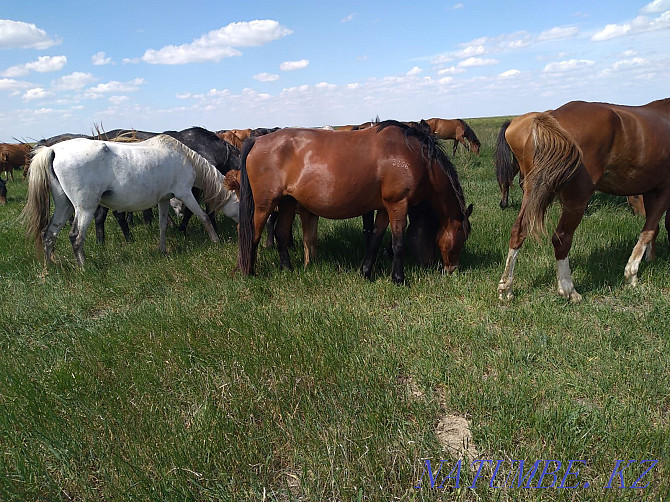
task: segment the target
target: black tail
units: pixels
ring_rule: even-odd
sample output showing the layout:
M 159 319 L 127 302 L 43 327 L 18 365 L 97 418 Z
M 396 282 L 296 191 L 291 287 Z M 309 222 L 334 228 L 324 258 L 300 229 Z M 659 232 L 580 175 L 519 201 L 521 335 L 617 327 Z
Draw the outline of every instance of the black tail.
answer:
M 496 173 L 499 185 L 503 186 L 504 184 L 511 185 L 514 177 L 513 156 L 511 149 L 505 138 L 505 134 L 512 120 L 508 120 L 503 123 L 497 137 L 495 148 L 495 159 Z
M 255 206 L 252 192 L 248 177 L 246 163 L 248 155 L 255 143 L 255 138 L 246 138 L 243 144 L 240 162 L 240 195 L 238 237 L 238 261 L 237 268 L 245 275 L 253 275 L 257 250 L 253 243 L 254 239 L 254 225 L 253 223 Z

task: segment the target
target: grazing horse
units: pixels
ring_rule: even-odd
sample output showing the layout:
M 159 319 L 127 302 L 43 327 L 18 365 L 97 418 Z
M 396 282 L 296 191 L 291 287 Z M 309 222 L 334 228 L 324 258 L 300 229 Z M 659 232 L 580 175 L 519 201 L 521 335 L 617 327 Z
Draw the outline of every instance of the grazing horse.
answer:
M 161 134 L 168 135 L 176 139 L 203 157 L 218 170 L 222 175 L 231 169 L 239 169 L 239 150 L 221 139 L 214 133 L 201 127 L 192 127 L 181 131 L 167 131 Z M 97 241 L 103 244 L 105 239 L 104 224 L 109 209 L 102 206 L 96 212 L 95 221 Z M 113 212 L 123 232 L 126 241 L 130 240 L 130 234 L 128 224 L 128 214 Z M 184 206 L 182 220 L 178 230 L 185 232 L 193 213 L 188 207 Z M 133 131 L 145 140 L 158 134 L 140 131 Z M 216 232 L 215 213 L 207 206 L 207 213 Z M 198 201 L 202 196 L 202 191 L 195 187 L 192 192 Z M 151 209 L 144 212 L 145 222 L 150 221 Z M 116 130 L 117 132 L 114 138 L 121 136 L 128 131 L 122 130 Z
M 379 209 L 374 232 L 361 269 L 365 277 L 370 278 L 383 233 L 390 221 L 394 251 L 392 277 L 394 283 L 404 283 L 403 254 L 403 237 L 409 208 L 428 200 L 439 221 L 435 242 L 439 245 L 445 271 L 451 272 L 458 266 L 460 254 L 469 232 L 469 218 L 472 206 L 466 209 L 463 193 L 454 167 L 438 146 L 433 136 L 395 121 L 386 121 L 373 128 L 352 132 L 347 131 L 335 132 L 310 129 L 283 129 L 275 133 L 246 141 L 242 153 L 240 180 L 240 217 L 238 247 L 238 267 L 243 274 L 253 274 L 258 246 L 264 225 L 271 211 L 278 206 L 279 212 L 276 232 L 280 257 L 280 266 L 291 269 L 287 246 L 289 232 L 298 204 L 302 211 L 301 217 L 307 248 L 315 245 L 317 217 L 340 219 L 355 217 Z
M 425 121 L 428 125 L 433 133 L 439 138 L 445 140 L 454 139 L 452 156 L 456 154 L 458 144 L 461 143 L 467 149 L 478 155 L 481 144 L 471 127 L 463 119 L 450 119 L 432 118 Z
M 640 261 L 656 235 L 660 219 L 670 204 L 670 101 L 666 98 L 640 106 L 629 106 L 578 101 L 570 102 L 555 110 L 536 114 L 529 122 L 530 134 L 524 143 L 515 143 L 509 130 L 505 135 L 524 178 L 524 194 L 519 214 L 512 228 L 506 265 L 498 286 L 499 298 L 511 298 L 514 269 L 520 248 L 528 233 L 538 236 L 543 233 L 546 210 L 557 194 L 562 204 L 562 213 L 552 238 L 557 266 L 558 291 L 561 296 L 572 301 L 581 301 L 581 296 L 574 288 L 568 258 L 574 232 L 581 220 L 589 200 L 595 191 L 618 195 L 643 195 L 646 217 L 646 222 L 625 268 L 624 276 L 628 284 L 635 286 Z M 670 231 L 670 222 L 666 217 L 666 228 Z
M 120 143 L 81 139 L 68 140 L 50 147 L 40 147 L 32 160 L 28 191 L 28 201 L 21 216 L 26 223 L 28 236 L 34 239 L 38 250 L 43 247 L 47 264 L 53 261 L 52 255 L 57 235 L 74 212 L 74 218 L 70 238 L 78 265 L 84 267 L 83 245 L 87 229 L 99 204 L 120 211 L 136 211 L 159 205 L 160 251 L 166 251 L 165 234 L 167 226 L 169 200 L 173 195 L 178 198 L 200 218 L 213 242 L 218 242 L 218 237 L 204 211 L 200 208 L 191 191 L 194 185 L 204 190 L 206 199 L 216 208 L 222 208 L 226 214 L 236 220 L 238 202 L 236 197 L 223 187 L 223 176 L 203 158 L 180 142 L 168 136 L 160 135 L 140 143 Z M 54 201 L 54 213 L 49 221 L 50 193 Z

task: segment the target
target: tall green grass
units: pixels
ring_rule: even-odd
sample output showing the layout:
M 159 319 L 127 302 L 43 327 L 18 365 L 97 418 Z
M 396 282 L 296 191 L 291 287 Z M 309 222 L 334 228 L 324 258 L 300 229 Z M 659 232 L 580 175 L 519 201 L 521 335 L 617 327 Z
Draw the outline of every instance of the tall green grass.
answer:
M 158 226 L 133 226 L 134 242 L 125 243 L 113 219 L 108 222 L 106 246 L 98 246 L 91 231 L 86 243 L 87 269 L 77 271 L 65 228 L 56 245 L 60 263 L 45 273 L 16 220 L 25 199 L 26 184 L 9 181 L 9 203 L 0 209 L 0 277 L 3 301 L 0 310 L 0 500 L 667 500 L 670 492 L 670 314 L 667 233 L 660 231 L 657 261 L 642 264 L 638 288 L 624 287 L 623 269 L 644 221 L 631 214 L 624 199 L 597 194 L 575 236 L 570 258 L 577 290 L 585 296 L 582 304 L 570 305 L 556 295 L 554 258 L 550 241 L 524 243 L 516 272 L 514 301 L 499 302 L 496 290 L 521 194 L 517 185 L 512 192 L 512 208 L 501 212 L 492 158 L 493 144 L 502 118 L 468 120 L 483 144 L 480 158 L 459 150 L 455 160 L 468 202 L 474 203 L 473 230 L 461 260 L 461 269 L 450 277 L 407 262 L 406 274 L 410 287 L 396 287 L 390 281 L 390 260 L 381 255 L 372 283 L 357 275 L 364 247 L 360 221 L 320 221 L 317 263 L 303 271 L 301 245 L 291 252 L 296 272 L 279 271 L 276 250 L 260 250 L 256 278 L 233 274 L 237 250 L 234 224 L 219 219 L 222 244 L 211 245 L 198 221 L 193 221 L 186 236 L 170 229 L 166 256 L 157 252 Z M 577 489 L 493 489 L 483 477 L 471 491 L 473 472 L 464 466 L 460 489 L 417 489 L 426 459 L 452 467 L 456 463 L 437 441 L 435 426 L 445 413 L 468 418 L 480 459 L 587 460 L 578 480 L 591 486 Z M 617 459 L 660 460 L 642 483 L 647 489 L 605 489 Z M 633 465 L 624 475 L 627 486 L 640 474 Z M 550 210 L 550 227 L 557 221 L 558 207 Z M 409 380 L 421 398 L 409 392 Z

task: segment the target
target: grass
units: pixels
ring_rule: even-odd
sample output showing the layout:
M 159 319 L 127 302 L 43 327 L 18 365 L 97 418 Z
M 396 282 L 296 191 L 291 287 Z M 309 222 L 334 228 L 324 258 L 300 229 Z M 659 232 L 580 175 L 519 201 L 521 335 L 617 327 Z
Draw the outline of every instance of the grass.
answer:
M 553 250 L 549 241 L 524 243 L 516 271 L 514 301 L 499 302 L 496 291 L 520 197 L 518 185 L 512 190 L 512 208 L 501 212 L 492 159 L 495 136 L 503 118 L 468 120 L 482 141 L 482 155 L 475 158 L 460 150 L 455 159 L 468 202 L 474 202 L 473 229 L 456 274 L 449 276 L 408 263 L 405 272 L 411 288 L 391 284 L 389 259 L 381 256 L 372 283 L 356 274 L 364 246 L 360 220 L 319 223 L 319 262 L 302 271 L 300 245 L 291 253 L 296 272 L 279 271 L 276 250 L 260 250 L 256 277 L 240 277 L 232 272 L 237 252 L 234 224 L 220 219 L 221 245 L 210 244 L 199 222 L 193 221 L 186 236 L 168 231 L 168 255 L 157 252 L 157 226 L 133 226 L 134 242 L 126 243 L 110 217 L 105 247 L 96 244 L 92 231 L 86 241 L 87 269 L 78 272 L 65 231 L 58 237 L 57 250 L 61 263 L 46 274 L 16 221 L 27 189 L 22 181 L 8 182 L 8 204 L 0 208 L 0 279 L 4 300 L 0 315 L 0 500 L 668 500 L 670 489 L 670 290 L 667 233 L 660 231 L 657 261 L 641 265 L 639 287 L 625 288 L 622 272 L 642 225 L 620 198 L 597 194 L 576 234 L 570 258 L 575 284 L 585 301 L 573 306 L 557 296 Z M 490 466 L 471 490 L 474 474 L 464 463 L 459 490 L 448 479 L 443 489 L 417 488 L 427 459 L 450 470 L 457 461 L 437 442 L 436 424 L 445 413 L 468 418 L 480 459 L 502 459 L 510 472 L 512 459 L 559 459 L 565 464 L 574 459 L 587 460 L 578 478 L 590 488 L 560 489 L 489 488 Z M 617 459 L 660 460 L 641 482 L 645 489 L 605 489 Z M 635 463 L 624 471 L 625 486 L 631 486 L 642 470 Z M 550 227 L 556 223 L 558 207 L 550 211 Z

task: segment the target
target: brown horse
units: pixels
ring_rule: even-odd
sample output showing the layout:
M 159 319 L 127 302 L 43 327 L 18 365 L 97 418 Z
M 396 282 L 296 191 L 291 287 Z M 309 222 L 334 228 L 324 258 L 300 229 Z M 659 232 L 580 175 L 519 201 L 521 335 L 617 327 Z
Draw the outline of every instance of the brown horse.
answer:
M 11 175 L 12 180 L 14 180 L 13 170 L 16 168 L 23 168 L 25 179 L 30 161 L 30 156 L 31 148 L 29 144 L 25 143 L 14 144 L 4 143 L 0 143 L 0 172 L 5 171 L 7 181 Z
M 643 195 L 646 214 L 646 222 L 625 268 L 625 278 L 628 284 L 636 285 L 640 261 L 656 235 L 660 219 L 670 203 L 670 99 L 663 99 L 640 106 L 628 106 L 577 101 L 568 103 L 553 111 L 535 114 L 516 123 L 512 121 L 504 134 L 524 178 L 524 195 L 519 214 L 512 228 L 508 254 L 504 271 L 498 286 L 499 298 L 512 298 L 513 272 L 521 245 L 529 232 L 537 236 L 544 232 L 545 212 L 557 194 L 562 202 L 562 212 L 552 239 L 557 265 L 558 291 L 561 296 L 572 301 L 578 301 L 582 298 L 574 288 L 568 258 L 574 232 L 581 220 L 589 200 L 595 191 L 618 195 Z M 518 133 L 528 127 L 529 135 Z M 670 221 L 666 217 L 666 228 L 670 230 Z
M 284 129 L 269 135 L 247 140 L 243 147 L 240 178 L 241 192 L 238 267 L 244 274 L 253 274 L 258 245 L 264 225 L 271 211 L 278 206 L 279 214 L 276 231 L 281 267 L 291 268 L 287 247 L 288 234 L 298 205 L 301 209 L 303 232 L 306 237 L 306 250 L 315 243 L 317 217 L 340 219 L 356 217 L 374 210 L 379 210 L 373 236 L 361 269 L 365 277 L 370 278 L 376 255 L 386 227 L 391 223 L 393 250 L 392 280 L 397 283 L 404 283 L 403 255 L 403 237 L 409 208 L 427 200 L 440 221 L 435 240 L 440 249 L 445 270 L 451 272 L 458 266 L 460 253 L 469 232 L 469 216 L 473 206 L 466 209 L 462 190 L 455 169 L 438 146 L 434 137 L 394 121 L 386 121 L 373 128 L 355 132 L 343 131 L 338 132 L 309 129 Z
M 530 136 L 532 120 L 537 116 L 539 112 L 530 112 L 514 118 L 503 123 L 499 131 L 495 147 L 494 158 L 497 178 L 501 193 L 500 208 L 505 210 L 509 205 L 509 191 L 516 176 L 520 171 L 519 161 L 510 149 L 510 144 L 520 145 L 519 152 Z M 628 195 L 627 200 L 634 214 L 645 216 L 643 197 L 639 195 Z M 519 178 L 519 184 L 523 189 L 523 174 Z M 522 156 L 528 153 L 524 152 Z
M 453 139 L 454 141 L 452 154 L 455 155 L 459 142 L 467 149 L 478 155 L 481 144 L 471 127 L 463 119 L 450 119 L 432 118 L 425 121 L 428 125 L 433 133 L 439 138 L 445 140 Z

